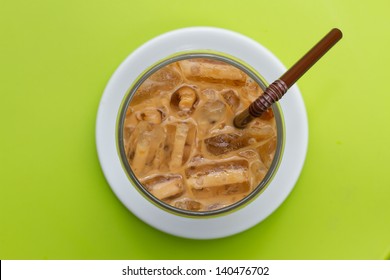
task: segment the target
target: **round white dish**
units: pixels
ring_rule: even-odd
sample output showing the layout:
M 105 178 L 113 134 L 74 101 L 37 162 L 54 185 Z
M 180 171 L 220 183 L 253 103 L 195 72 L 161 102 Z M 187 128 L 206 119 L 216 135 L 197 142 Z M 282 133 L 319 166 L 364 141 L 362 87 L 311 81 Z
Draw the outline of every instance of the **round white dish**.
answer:
M 308 125 L 306 111 L 302 97 L 297 86 L 292 86 L 280 102 L 285 123 L 285 146 L 281 162 L 278 171 L 264 192 L 246 206 L 234 212 L 221 216 L 202 218 L 195 218 L 179 216 L 166 211 L 156 206 L 139 193 L 129 180 L 121 163 L 116 144 L 116 129 L 118 113 L 122 101 L 132 84 L 143 71 L 158 61 L 178 52 L 197 50 L 213 50 L 231 55 L 247 63 L 263 76 L 267 82 L 271 83 L 287 70 L 271 52 L 255 41 L 238 33 L 218 28 L 204 27 L 193 27 L 172 31 L 161 35 L 149 41 L 130 54 L 118 68 L 109 81 L 104 91 L 98 110 L 96 126 L 96 143 L 99 160 L 105 176 L 113 191 L 122 203 L 135 215 L 148 224 L 164 232 L 181 237 L 199 239 L 208 239 L 224 237 L 241 232 L 259 223 L 277 209 L 287 197 L 295 185 L 303 166 L 306 156 L 308 141 Z

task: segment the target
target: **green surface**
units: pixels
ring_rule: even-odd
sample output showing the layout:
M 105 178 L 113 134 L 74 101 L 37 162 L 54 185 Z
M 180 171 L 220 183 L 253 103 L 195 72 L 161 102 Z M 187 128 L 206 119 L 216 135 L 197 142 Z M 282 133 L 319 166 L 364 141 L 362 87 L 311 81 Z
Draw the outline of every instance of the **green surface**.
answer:
M 390 95 L 387 89 L 390 41 L 390 5 L 388 1 L 359 2 L 350 0 L 292 1 L 124 1 L 43 1 L 0 0 L 0 259 L 266 259 L 383 259 L 390 255 L 390 148 Z M 288 67 L 333 27 L 339 27 L 344 33 L 343 40 L 298 83 L 307 107 L 309 122 L 309 146 L 306 163 L 296 187 L 281 207 L 262 223 L 243 233 L 223 239 L 204 241 L 182 239 L 159 232 L 137 219 L 114 196 L 101 171 L 95 147 L 95 121 L 98 105 L 107 81 L 125 57 L 144 42 L 164 32 L 187 26 L 214 26 L 234 30 L 257 40 L 276 55 Z

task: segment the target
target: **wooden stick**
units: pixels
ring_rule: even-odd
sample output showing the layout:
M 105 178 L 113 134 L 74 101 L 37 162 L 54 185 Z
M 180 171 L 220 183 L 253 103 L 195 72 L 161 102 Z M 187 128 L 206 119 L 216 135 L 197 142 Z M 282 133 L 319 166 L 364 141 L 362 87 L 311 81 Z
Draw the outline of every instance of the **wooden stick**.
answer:
M 342 38 L 342 33 L 338 28 L 334 28 L 286 72 L 278 79 L 271 84 L 265 91 L 263 95 L 258 98 L 246 109 L 236 116 L 233 123 L 238 128 L 244 128 L 251 121 L 255 118 L 258 117 L 271 106 L 274 102 L 278 101 L 297 80 L 307 71 L 330 49 Z

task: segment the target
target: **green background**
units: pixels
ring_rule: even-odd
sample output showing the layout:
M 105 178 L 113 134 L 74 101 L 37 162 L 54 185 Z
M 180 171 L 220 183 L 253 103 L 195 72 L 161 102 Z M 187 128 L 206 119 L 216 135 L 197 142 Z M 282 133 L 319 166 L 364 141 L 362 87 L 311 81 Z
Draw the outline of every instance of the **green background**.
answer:
M 387 86 L 390 42 L 390 5 L 388 1 L 323 0 L 319 1 L 212 1 L 208 0 L 186 1 L 138 1 L 112 0 L 108 1 L 44 0 L 32 1 L 0 0 L 0 253 L 0 259 L 380 259 L 389 258 L 390 250 L 390 124 L 390 93 Z M 158 231 L 139 220 L 122 205 L 112 192 L 102 173 L 97 156 L 95 142 L 95 122 L 99 101 L 108 80 L 120 63 L 141 44 L 164 32 L 187 26 L 216 26 L 239 32 L 258 41 L 274 53 L 288 67 L 333 27 L 339 27 L 345 36 L 319 63 L 298 82 L 306 105 L 309 119 L 309 146 L 306 162 L 299 180 L 291 194 L 279 209 L 264 221 L 246 232 L 227 238 L 203 241 L 178 238 Z

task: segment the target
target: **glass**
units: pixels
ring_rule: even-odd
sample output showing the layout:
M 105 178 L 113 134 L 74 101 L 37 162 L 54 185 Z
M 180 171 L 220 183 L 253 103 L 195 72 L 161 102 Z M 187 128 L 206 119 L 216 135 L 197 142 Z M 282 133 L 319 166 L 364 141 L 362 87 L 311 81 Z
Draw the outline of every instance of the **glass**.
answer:
M 137 165 L 129 163 L 126 153 L 128 149 L 124 140 L 127 132 L 125 127 L 126 115 L 129 111 L 129 107 L 140 96 L 139 92 L 148 86 L 148 79 L 155 73 L 159 79 L 159 70 L 176 62 L 181 63 L 183 71 L 191 72 L 192 62 L 206 60 L 220 61 L 222 65 L 226 63 L 238 69 L 248 75 L 264 92 L 266 85 L 261 76 L 249 66 L 233 57 L 225 54 L 210 52 L 192 52 L 177 54 L 157 63 L 145 71 L 133 84 L 125 97 L 120 110 L 117 129 L 117 141 L 121 162 L 129 178 L 133 184 L 147 199 L 163 209 L 167 210 L 176 214 L 188 216 L 208 216 L 228 213 L 248 204 L 267 187 L 278 168 L 281 158 L 284 140 L 284 125 L 281 111 L 278 104 L 271 106 L 276 125 L 276 145 L 274 157 L 269 164 L 267 173 L 258 185 L 241 199 L 229 205 L 214 209 L 210 206 L 207 210 L 198 211 L 199 205 L 191 201 L 185 205 L 178 203 L 172 205 L 162 200 L 168 195 L 175 195 L 175 185 L 180 183 L 178 177 L 167 173 L 166 178 L 154 177 L 150 180 L 143 180 L 143 185 L 134 173 L 140 174 L 139 168 L 144 164 Z M 191 99 L 191 87 L 180 85 L 177 81 L 178 77 L 171 73 L 168 77 L 173 84 L 171 87 L 176 89 L 171 96 L 170 107 L 176 108 L 179 118 L 191 114 L 195 111 L 205 110 L 199 114 L 210 119 L 223 113 L 220 102 L 214 102 L 208 107 L 195 108 L 194 104 L 198 98 L 199 92 L 193 93 Z M 225 134 L 215 137 L 210 137 L 203 142 L 210 153 L 215 156 L 232 151 L 231 147 L 235 146 L 236 151 L 240 149 L 240 140 L 232 134 Z M 168 193 L 162 189 L 152 192 L 148 189 L 148 185 L 160 181 L 169 181 L 171 186 Z M 165 118 L 164 113 L 151 110 L 151 112 L 137 118 L 142 119 L 147 118 L 148 122 L 161 122 L 161 117 Z M 165 129 L 176 131 L 184 130 L 187 140 L 194 138 L 195 133 L 192 127 L 171 126 Z M 235 106 L 235 95 L 226 90 L 223 96 L 228 106 Z M 221 137 L 233 144 L 220 149 L 217 144 Z M 235 176 L 238 184 L 247 175 L 238 170 Z M 222 74 L 229 81 L 234 81 L 235 71 Z M 159 130 L 153 130 L 154 135 L 148 135 L 153 139 L 158 139 Z M 202 194 L 199 189 L 195 189 L 196 195 L 201 198 Z M 143 97 L 148 100 L 151 91 L 147 91 Z M 244 161 L 236 161 L 235 165 L 244 166 Z M 219 169 L 229 169 L 233 164 L 223 166 Z M 136 143 L 142 143 L 141 133 Z M 158 140 L 154 143 L 154 149 L 158 149 Z M 234 187 L 245 188 L 244 185 L 235 184 Z M 183 102 L 179 102 L 181 99 L 174 95 L 181 94 Z M 212 78 L 213 72 L 204 74 Z M 202 73 L 197 73 L 193 78 L 196 79 Z M 191 181 L 191 171 L 187 175 Z M 196 180 L 192 178 L 192 183 L 196 185 Z M 211 188 L 214 192 L 217 188 Z M 210 129 L 206 125 L 205 129 Z M 206 180 L 211 178 L 201 178 Z M 181 203 L 189 202 L 186 200 Z

